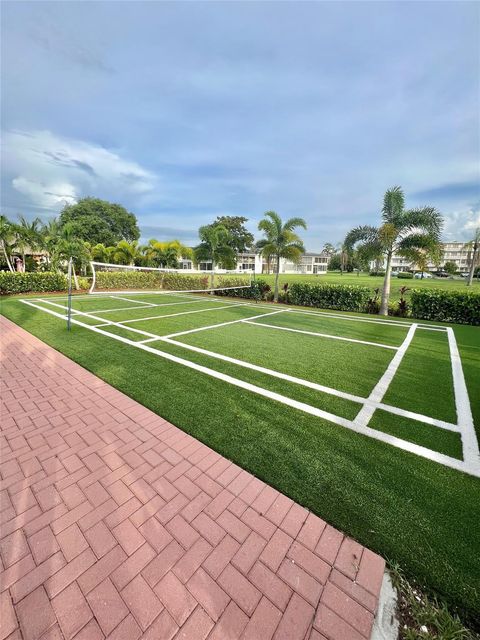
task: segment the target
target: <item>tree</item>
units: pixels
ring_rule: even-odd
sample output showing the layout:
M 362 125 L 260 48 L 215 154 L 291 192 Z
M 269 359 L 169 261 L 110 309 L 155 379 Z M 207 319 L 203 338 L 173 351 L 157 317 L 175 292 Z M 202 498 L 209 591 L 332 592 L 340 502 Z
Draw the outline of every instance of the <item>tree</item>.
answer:
M 85 242 L 76 236 L 74 226 L 67 223 L 61 230 L 60 235 L 55 245 L 53 260 L 54 265 L 58 269 L 61 263 L 67 263 L 73 257 L 74 265 L 80 270 L 84 270 L 91 257 Z M 74 268 L 75 289 L 79 289 L 76 273 Z
M 14 226 L 4 215 L 0 215 L 0 246 L 8 268 L 12 272 L 14 271 L 10 259 L 10 254 L 11 250 L 15 237 L 15 233 Z
M 76 204 L 65 205 L 59 219 L 61 228 L 67 224 L 71 224 L 73 233 L 82 240 L 90 242 L 92 246 L 100 243 L 109 246 L 117 244 L 121 240 L 131 241 L 138 240 L 140 236 L 136 216 L 126 210 L 123 206 L 96 198 L 88 197 L 79 200 Z
M 213 224 L 215 226 L 223 226 L 229 233 L 229 239 L 228 243 L 236 254 L 245 252 L 251 249 L 254 244 L 254 236 L 246 229 L 245 224 L 248 220 L 247 218 L 240 216 L 218 216 L 216 220 Z
M 194 254 L 196 262 L 205 261 L 211 261 L 212 266 L 211 275 L 211 288 L 214 289 L 214 273 L 215 265 L 218 264 L 225 268 L 233 268 L 235 260 L 235 252 L 231 245 L 231 238 L 227 229 L 222 225 L 213 223 L 213 224 L 200 227 L 199 230 L 200 243 L 194 250 Z
M 444 265 L 444 269 L 448 274 L 454 276 L 457 272 L 457 266 L 455 262 L 453 261 L 447 261 Z
M 44 223 L 41 229 L 41 241 L 42 249 L 46 252 L 47 268 L 50 268 L 52 263 L 52 257 L 55 252 L 55 248 L 61 236 L 61 231 L 58 218 L 54 218 Z
M 146 263 L 151 266 L 171 268 L 177 268 L 180 258 L 193 258 L 193 252 L 191 248 L 187 247 L 177 240 L 164 242 L 160 242 L 155 239 L 150 239 L 147 246 L 143 247 L 143 252 Z
M 264 214 L 265 218 L 259 222 L 258 229 L 264 232 L 265 238 L 261 240 L 257 243 L 257 247 L 261 249 L 262 255 L 267 258 L 273 257 L 275 260 L 275 275 L 274 302 L 278 302 L 278 285 L 280 266 L 280 258 L 285 258 L 294 262 L 298 262 L 305 250 L 302 240 L 293 230 L 298 227 L 307 228 L 305 221 L 301 218 L 297 217 L 290 218 L 284 224 L 277 212 L 269 211 Z
M 331 271 L 340 271 L 342 266 L 342 262 L 340 253 L 336 253 L 330 257 L 328 265 L 328 270 Z
M 19 214 L 19 223 L 14 225 L 15 239 L 15 248 L 22 256 L 22 269 L 24 273 L 26 270 L 26 254 L 28 250 L 33 251 L 40 248 L 41 244 L 41 220 L 37 217 L 31 221 L 29 221 L 23 216 Z
M 472 286 L 473 280 L 476 265 L 480 257 L 480 226 L 475 232 L 474 239 L 468 244 L 471 251 L 470 259 L 470 263 L 469 274 L 467 281 L 467 286 Z
M 443 218 L 435 208 L 427 206 L 408 210 L 404 209 L 404 195 L 401 187 L 395 186 L 385 192 L 382 211 L 382 223 L 381 227 L 361 226 L 353 229 L 346 235 L 345 246 L 352 250 L 356 245 L 364 256 L 372 256 L 372 260 L 381 253 L 386 260 L 386 270 L 383 287 L 380 314 L 387 315 L 390 290 L 392 257 L 394 253 L 411 258 L 413 251 L 432 250 L 439 245 L 441 231 L 443 226 Z
M 331 243 L 327 242 L 328 243 L 325 243 L 322 250 L 323 252 L 324 253 L 330 257 L 334 255 L 336 252 L 335 246 Z
M 113 253 L 113 258 L 116 263 L 122 265 L 127 265 L 131 266 L 135 265 L 136 261 L 141 258 L 141 252 L 138 243 L 136 240 L 129 242 L 125 240 L 121 240 L 116 246 Z

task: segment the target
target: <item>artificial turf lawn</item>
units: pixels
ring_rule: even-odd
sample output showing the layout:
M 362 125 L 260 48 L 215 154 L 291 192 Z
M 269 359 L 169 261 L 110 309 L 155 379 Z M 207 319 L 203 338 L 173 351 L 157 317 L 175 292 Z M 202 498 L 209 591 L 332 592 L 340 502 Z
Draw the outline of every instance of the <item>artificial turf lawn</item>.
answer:
M 424 423 L 400 416 L 381 410 L 376 410 L 371 419 L 368 426 L 389 434 L 420 445 L 437 452 L 462 460 L 463 456 L 461 438 L 459 433 L 446 430 Z
M 253 394 L 74 325 L 70 335 L 61 320 L 9 299 L 1 306 L 5 315 L 105 380 L 312 510 L 329 522 L 401 566 L 462 611 L 472 621 L 480 619 L 480 529 L 478 525 L 480 481 L 471 477 Z M 477 328 L 455 326 L 477 427 L 480 422 L 480 397 L 478 393 L 480 332 Z M 433 404 L 438 401 L 433 387 L 427 394 Z M 383 350 L 372 347 L 368 354 Z
M 447 333 L 417 329 L 413 339 L 384 398 L 385 403 L 452 423 L 456 423 L 456 414 L 452 372 Z

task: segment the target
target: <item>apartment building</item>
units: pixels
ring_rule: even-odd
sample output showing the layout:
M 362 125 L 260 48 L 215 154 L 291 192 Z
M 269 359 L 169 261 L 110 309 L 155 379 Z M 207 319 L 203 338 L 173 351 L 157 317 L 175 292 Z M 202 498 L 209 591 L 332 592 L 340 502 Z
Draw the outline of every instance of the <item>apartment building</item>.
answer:
M 448 242 L 441 244 L 442 248 L 442 258 L 439 264 L 428 263 L 428 271 L 435 271 L 443 268 L 446 262 L 455 262 L 457 269 L 460 273 L 467 273 L 470 268 L 473 251 L 469 245 L 463 242 Z M 392 261 L 392 271 L 402 271 L 417 270 L 416 265 L 410 260 L 401 256 L 394 254 Z M 380 264 L 380 269 L 386 269 L 386 261 Z M 370 267 L 375 268 L 375 262 L 372 262 Z
M 287 260 L 281 257 L 280 264 L 280 273 L 285 274 L 315 274 L 320 275 L 326 273 L 329 260 L 328 254 L 307 252 L 303 254 L 298 264 Z M 267 273 L 273 273 L 275 268 L 273 260 L 269 262 L 258 252 L 253 251 L 239 254 L 237 260 L 235 271 L 239 273 L 246 272 L 255 272 L 256 274 Z M 181 259 L 179 267 L 187 271 L 196 270 L 192 260 L 186 259 Z M 205 261 L 198 264 L 197 269 L 206 271 L 210 271 L 212 267 L 211 261 Z M 226 270 L 215 268 L 220 273 Z

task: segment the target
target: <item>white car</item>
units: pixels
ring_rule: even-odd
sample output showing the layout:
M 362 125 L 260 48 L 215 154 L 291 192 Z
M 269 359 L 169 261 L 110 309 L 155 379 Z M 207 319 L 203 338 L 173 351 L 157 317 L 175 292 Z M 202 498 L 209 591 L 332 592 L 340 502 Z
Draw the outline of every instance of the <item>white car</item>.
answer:
M 426 272 L 418 272 L 420 273 L 415 273 L 414 276 L 415 279 L 429 279 L 433 277 L 430 273 Z

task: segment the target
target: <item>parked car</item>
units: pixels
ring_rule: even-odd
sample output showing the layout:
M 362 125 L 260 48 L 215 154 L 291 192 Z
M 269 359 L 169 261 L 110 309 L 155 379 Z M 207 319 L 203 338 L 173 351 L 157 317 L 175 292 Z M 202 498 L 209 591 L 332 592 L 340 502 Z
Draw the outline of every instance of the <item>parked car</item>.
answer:
M 394 277 L 398 276 L 399 272 L 397 271 L 392 271 L 391 274 L 391 276 L 395 276 Z
M 417 279 L 430 279 L 433 277 L 430 273 L 426 272 L 419 272 L 414 274 L 414 278 Z
M 436 273 L 436 276 L 440 278 L 448 278 L 449 276 L 450 275 L 446 272 L 444 271 L 440 271 Z

